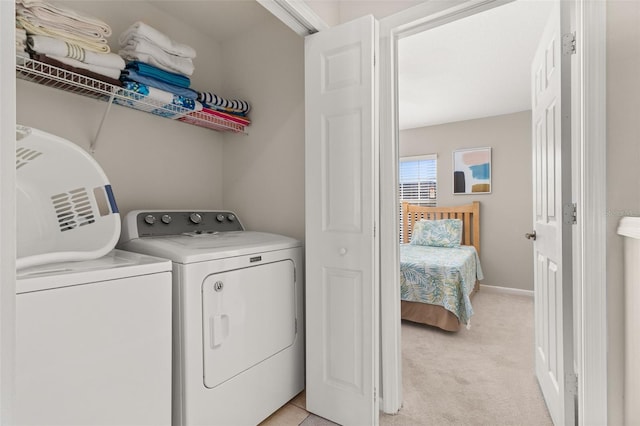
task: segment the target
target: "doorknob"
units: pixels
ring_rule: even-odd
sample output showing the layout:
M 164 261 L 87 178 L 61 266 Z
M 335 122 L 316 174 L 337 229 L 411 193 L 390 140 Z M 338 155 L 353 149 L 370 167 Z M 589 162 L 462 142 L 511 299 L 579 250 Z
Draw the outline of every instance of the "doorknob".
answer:
M 525 234 L 525 238 L 536 241 L 536 232 L 535 230 L 531 233 L 527 233 Z

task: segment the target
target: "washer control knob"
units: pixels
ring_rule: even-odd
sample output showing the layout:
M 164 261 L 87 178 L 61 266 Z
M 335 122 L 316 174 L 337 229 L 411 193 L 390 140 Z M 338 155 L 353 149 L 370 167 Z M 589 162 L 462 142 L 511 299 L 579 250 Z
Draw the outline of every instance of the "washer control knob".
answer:
M 161 221 L 165 224 L 167 224 L 171 223 L 172 219 L 172 217 L 170 215 L 166 214 L 161 217 Z
M 225 220 L 225 216 L 223 214 L 219 214 L 216 216 L 216 220 L 221 223 Z
M 150 225 L 153 225 L 156 221 L 156 217 L 150 214 L 149 214 L 145 216 L 144 221 L 146 223 Z
M 194 224 L 199 224 L 202 220 L 202 216 L 198 213 L 191 213 L 189 217 L 190 221 Z
M 233 214 L 229 214 L 227 217 L 227 218 L 230 222 L 234 222 L 236 220 L 236 216 Z

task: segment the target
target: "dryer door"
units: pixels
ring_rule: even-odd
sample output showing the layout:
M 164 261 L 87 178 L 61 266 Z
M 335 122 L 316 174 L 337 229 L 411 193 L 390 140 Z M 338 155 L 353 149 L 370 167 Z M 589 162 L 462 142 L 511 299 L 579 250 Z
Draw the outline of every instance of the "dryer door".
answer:
M 262 361 L 293 344 L 296 336 L 296 313 L 294 263 L 290 259 L 277 262 L 210 275 L 205 280 L 202 288 L 204 385 L 208 388 L 213 388 L 256 365 Z

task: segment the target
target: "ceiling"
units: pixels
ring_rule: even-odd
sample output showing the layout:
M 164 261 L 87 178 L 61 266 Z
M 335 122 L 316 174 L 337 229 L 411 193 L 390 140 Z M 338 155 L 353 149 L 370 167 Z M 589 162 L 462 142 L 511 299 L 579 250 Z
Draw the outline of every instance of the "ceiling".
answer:
M 399 40 L 399 98 L 400 128 L 405 129 L 511 113 L 530 109 L 529 66 L 551 8 L 550 0 L 518 0 L 514 2 Z M 254 0 L 213 0 L 195 2 L 194 1 L 152 1 L 154 6 L 185 22 L 219 42 L 234 37 L 268 19 L 277 19 Z M 416 4 L 417 0 L 340 0 L 340 20 L 349 20 L 356 14 L 364 14 L 366 9 L 376 17 L 381 18 L 395 12 L 398 7 L 409 7 Z M 336 0 L 306 0 L 310 5 L 322 1 L 336 3 Z
M 399 40 L 399 122 L 400 130 L 511 113 L 530 109 L 530 64 L 551 9 L 551 2 L 542 0 L 520 0 Z

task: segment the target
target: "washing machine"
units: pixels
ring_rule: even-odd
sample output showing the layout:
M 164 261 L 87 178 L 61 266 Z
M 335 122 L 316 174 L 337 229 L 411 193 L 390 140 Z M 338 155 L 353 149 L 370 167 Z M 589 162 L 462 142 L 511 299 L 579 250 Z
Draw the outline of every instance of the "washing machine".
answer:
M 171 313 L 172 293 L 170 261 L 136 253 L 113 250 L 105 256 L 92 260 L 46 264 L 17 270 L 16 290 L 16 340 L 14 425 L 171 425 Z
M 173 425 L 250 425 L 259 423 L 301 391 L 304 386 L 303 261 L 301 242 L 294 239 L 275 234 L 245 230 L 237 216 L 231 211 L 167 211 L 152 210 L 129 212 L 124 220 L 119 248 L 169 259 L 173 262 L 173 372 Z

